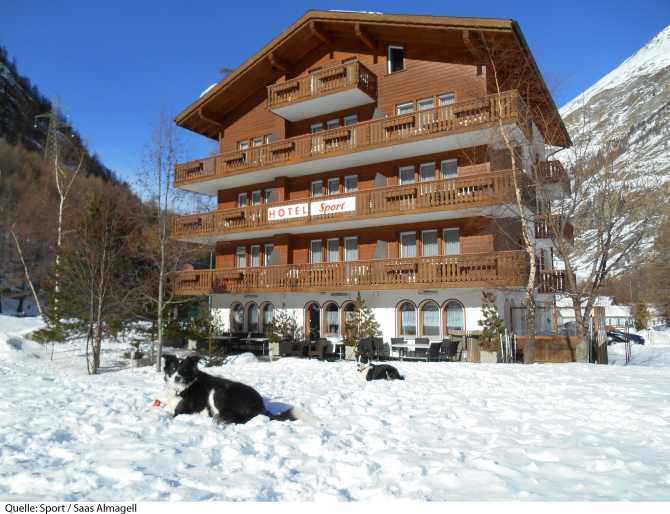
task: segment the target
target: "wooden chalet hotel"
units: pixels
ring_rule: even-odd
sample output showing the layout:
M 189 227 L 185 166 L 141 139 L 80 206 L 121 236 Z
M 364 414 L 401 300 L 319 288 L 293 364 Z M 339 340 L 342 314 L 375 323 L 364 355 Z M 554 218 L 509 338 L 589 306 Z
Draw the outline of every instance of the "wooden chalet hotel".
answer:
M 495 290 L 500 311 L 513 325 L 513 307 L 521 304 L 528 272 L 527 257 L 520 244 L 520 220 L 512 179 L 511 160 L 499 136 L 503 126 L 511 135 L 522 159 L 518 176 L 523 183 L 533 160 L 559 195 L 566 182 L 565 172 L 558 162 L 544 161 L 545 144 L 567 146 L 571 143 L 518 25 L 513 20 L 399 15 L 311 10 L 225 78 L 207 90 L 175 119 L 178 125 L 218 141 L 220 153 L 177 165 L 175 183 L 181 189 L 218 197 L 217 211 L 178 217 L 173 221 L 173 236 L 181 240 L 215 245 L 215 269 L 179 272 L 176 285 L 180 295 L 210 295 L 228 330 L 236 332 L 262 332 L 276 309 L 288 309 L 304 327 L 307 337 L 339 338 L 358 290 L 373 309 L 387 342 L 391 337 L 442 337 L 452 329 L 479 330 L 483 289 Z M 553 302 L 552 288 L 560 282 L 560 272 L 552 270 L 551 239 L 540 223 L 535 227 L 541 273 L 538 302 Z M 499 74 L 512 78 L 522 70 L 509 64 L 523 62 L 528 88 L 497 90 L 483 47 L 491 41 L 513 58 L 500 63 Z M 525 209 L 535 212 L 541 208 L 535 194 L 524 194 Z M 556 130 L 543 134 L 539 118 L 555 120 Z

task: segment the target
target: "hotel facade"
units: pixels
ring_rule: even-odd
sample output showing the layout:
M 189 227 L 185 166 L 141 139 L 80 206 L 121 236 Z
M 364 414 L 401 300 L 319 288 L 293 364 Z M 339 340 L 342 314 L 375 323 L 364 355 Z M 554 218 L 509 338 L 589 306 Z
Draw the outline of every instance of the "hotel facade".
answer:
M 452 330 L 480 330 L 482 290 L 493 291 L 507 325 L 522 330 L 517 312 L 524 298 L 530 263 L 521 241 L 521 215 L 533 226 L 539 271 L 537 301 L 548 306 L 562 286 L 562 272 L 553 268 L 552 240 L 542 217 L 551 215 L 547 204 L 539 200 L 532 174 L 542 173 L 545 188 L 556 199 L 570 184 L 559 162 L 545 159 L 546 146 L 566 147 L 571 143 L 518 25 L 512 20 L 310 11 L 204 94 L 177 117 L 177 125 L 218 141 L 219 153 L 177 165 L 175 186 L 217 198 L 216 211 L 176 217 L 171 230 L 175 239 L 213 245 L 215 256 L 213 269 L 180 271 L 174 282 L 178 295 L 211 296 L 211 306 L 230 332 L 263 333 L 277 309 L 287 309 L 304 329 L 306 338 L 339 339 L 358 291 L 372 309 L 387 341 L 392 337 L 442 337 Z M 501 136 L 503 130 L 514 144 L 516 169 Z M 523 191 L 521 210 L 515 195 L 515 179 Z M 552 322 L 540 309 L 539 326 Z

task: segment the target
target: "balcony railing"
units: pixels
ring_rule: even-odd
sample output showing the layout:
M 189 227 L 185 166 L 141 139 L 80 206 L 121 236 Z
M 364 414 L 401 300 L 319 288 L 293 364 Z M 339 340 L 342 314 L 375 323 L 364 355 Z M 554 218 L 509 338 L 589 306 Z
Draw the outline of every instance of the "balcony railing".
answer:
M 437 210 L 483 207 L 515 201 L 512 170 L 458 178 L 420 182 L 407 185 L 383 187 L 354 192 L 240 208 L 229 209 L 208 213 L 174 217 L 172 221 L 172 237 L 187 239 L 236 232 L 265 229 L 276 226 L 287 227 L 338 221 L 353 218 L 400 215 Z M 310 211 L 309 203 L 323 200 L 337 204 L 338 199 L 353 206 L 353 210 L 325 214 Z M 293 208 L 304 214 L 300 217 L 286 217 Z M 523 172 L 517 172 L 521 182 L 528 183 Z M 534 209 L 534 204 L 529 200 L 528 206 Z
M 475 130 L 491 126 L 499 122 L 517 123 L 527 136 L 530 132 L 529 121 L 524 101 L 515 90 L 504 93 L 402 115 L 371 120 L 313 134 L 307 134 L 267 144 L 221 154 L 176 165 L 175 182 L 177 186 L 224 177 L 246 171 L 291 164 L 423 139 L 429 139 L 452 133 Z
M 540 293 L 556 293 L 565 292 L 567 289 L 566 279 L 564 270 L 551 270 L 547 271 L 540 271 L 538 278 L 538 289 Z
M 561 183 L 570 185 L 567 173 L 562 163 L 557 160 L 540 161 L 537 168 L 538 178 L 541 183 L 548 184 Z
M 553 239 L 558 231 L 563 230 L 563 239 L 564 239 L 572 244 L 574 241 L 574 229 L 572 224 L 558 215 L 538 215 L 535 220 L 535 237 L 538 239 Z
M 320 97 L 354 88 L 358 88 L 374 100 L 377 96 L 377 80 L 375 74 L 358 61 L 334 66 L 278 84 L 272 85 L 267 88 L 269 109 L 285 106 L 289 104 Z
M 186 271 L 178 272 L 175 278 L 176 293 L 183 296 L 219 293 L 322 291 L 439 287 L 444 288 L 521 286 L 525 283 L 528 271 L 526 255 L 524 251 L 507 251 L 492 253 L 433 257 L 388 259 L 380 260 L 238 268 L 231 269 Z

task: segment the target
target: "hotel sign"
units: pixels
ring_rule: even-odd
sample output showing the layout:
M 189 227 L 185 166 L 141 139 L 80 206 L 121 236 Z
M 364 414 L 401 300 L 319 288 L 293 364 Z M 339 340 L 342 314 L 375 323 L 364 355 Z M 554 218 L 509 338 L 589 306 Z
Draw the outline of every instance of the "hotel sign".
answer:
M 348 212 L 352 212 L 356 210 L 356 196 L 347 197 L 332 199 L 326 199 L 314 202 L 271 207 L 267 211 L 267 217 L 268 221 L 284 220 L 305 217 L 310 215 L 315 216 Z
M 302 203 L 298 204 L 288 205 L 267 208 L 267 217 L 268 221 L 282 220 L 296 218 L 305 217 L 309 215 L 309 205 L 306 203 Z
M 355 195 L 350 197 L 346 197 L 333 199 L 327 199 L 310 203 L 310 214 L 314 216 L 330 214 L 335 214 L 345 212 L 351 212 L 356 210 L 356 199 Z

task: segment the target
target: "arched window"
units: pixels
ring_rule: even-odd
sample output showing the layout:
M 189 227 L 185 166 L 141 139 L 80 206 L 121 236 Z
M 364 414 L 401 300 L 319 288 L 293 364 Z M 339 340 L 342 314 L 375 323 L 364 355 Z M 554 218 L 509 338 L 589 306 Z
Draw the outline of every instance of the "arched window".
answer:
M 341 309 L 342 313 L 342 333 L 344 334 L 346 333 L 348 324 L 354 319 L 355 309 L 355 302 L 350 301 L 342 305 Z
M 242 305 L 238 303 L 231 305 L 230 324 L 231 332 L 242 332 L 244 329 L 244 310 Z
M 310 340 L 315 340 L 321 338 L 321 321 L 319 304 L 315 302 L 310 302 L 305 308 L 305 335 Z
M 262 308 L 262 332 L 266 335 L 272 322 L 274 317 L 274 307 L 272 303 L 265 303 Z
M 413 302 L 408 301 L 401 303 L 398 307 L 399 335 L 404 336 L 416 336 L 417 332 L 416 307 Z
M 461 331 L 465 329 L 465 314 L 463 306 L 460 302 L 453 300 L 449 300 L 445 306 L 445 334 L 448 334 L 452 331 Z
M 421 331 L 421 335 L 427 337 L 437 337 L 440 335 L 439 312 L 439 307 L 437 303 L 431 300 L 428 300 L 421 305 L 420 309 Z
M 335 335 L 339 334 L 339 310 L 337 304 L 333 302 L 330 302 L 325 305 L 324 309 L 325 321 L 325 326 L 324 326 L 326 334 L 331 335 Z
M 255 303 L 250 303 L 247 309 L 247 328 L 249 332 L 255 333 L 259 333 L 260 331 L 259 306 Z

